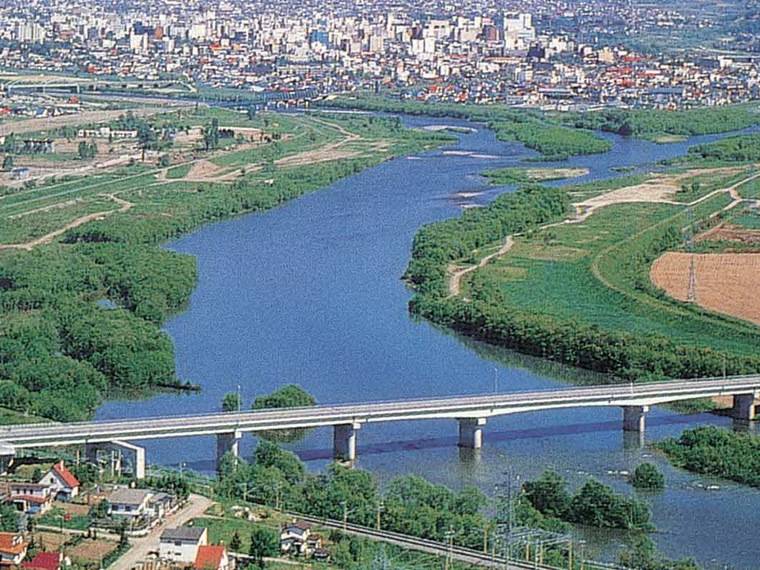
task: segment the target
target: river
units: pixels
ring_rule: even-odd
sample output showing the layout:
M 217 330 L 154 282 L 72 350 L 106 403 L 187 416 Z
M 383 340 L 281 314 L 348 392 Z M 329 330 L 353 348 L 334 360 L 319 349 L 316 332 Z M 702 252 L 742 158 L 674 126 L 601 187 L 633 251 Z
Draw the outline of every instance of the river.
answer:
M 223 394 L 239 389 L 248 407 L 253 398 L 289 383 L 297 383 L 323 403 L 355 402 L 563 387 L 562 376 L 577 373 L 462 340 L 409 317 L 406 308 L 410 293 L 399 279 L 407 265 L 412 237 L 423 224 L 456 216 L 464 204 L 485 203 L 506 189 L 486 187 L 478 174 L 487 169 L 514 165 L 535 154 L 517 143 L 497 142 L 492 132 L 478 126 L 476 133 L 462 134 L 458 144 L 422 155 L 391 160 L 275 210 L 210 225 L 168 245 L 169 249 L 197 256 L 200 278 L 188 310 L 165 324 L 176 345 L 178 376 L 202 384 L 202 394 L 162 395 L 139 402 L 109 402 L 100 407 L 97 418 L 144 417 L 218 410 Z M 412 473 L 455 487 L 474 484 L 491 495 L 509 467 L 521 480 L 537 477 L 546 468 L 554 469 L 576 486 L 591 475 L 627 494 L 632 492 L 618 472 L 632 469 L 645 457 L 659 465 L 668 479 L 666 492 L 648 497 L 659 533 L 652 536 L 662 552 L 674 556 L 693 556 L 707 568 L 757 569 L 757 539 L 760 526 L 760 491 L 720 481 L 718 491 L 703 490 L 706 479 L 675 470 L 645 449 L 625 444 L 619 409 L 580 409 L 514 415 L 488 420 L 483 451 L 475 458 L 456 448 L 456 423 L 450 420 L 367 425 L 358 434 L 359 465 L 385 481 L 399 473 Z M 697 137 L 685 143 L 659 145 L 605 134 L 614 144 L 608 154 L 575 158 L 561 165 L 590 168 L 590 174 L 578 181 L 618 176 L 613 167 L 652 169 L 659 160 L 684 154 L 688 145 L 720 137 Z M 206 438 L 146 442 L 149 462 L 177 465 L 180 461 L 203 472 L 213 469 L 214 439 Z M 707 423 L 730 427 L 731 419 L 704 414 L 687 416 L 657 407 L 648 415 L 647 440 L 679 435 L 686 427 Z M 331 430 L 318 429 L 291 447 L 316 470 L 330 459 Z M 625 537 L 617 533 L 583 532 L 592 556 L 609 558 Z M 409 126 L 440 124 L 474 126 L 456 120 L 405 118 Z M 247 435 L 242 446 L 242 454 L 249 457 L 256 440 Z

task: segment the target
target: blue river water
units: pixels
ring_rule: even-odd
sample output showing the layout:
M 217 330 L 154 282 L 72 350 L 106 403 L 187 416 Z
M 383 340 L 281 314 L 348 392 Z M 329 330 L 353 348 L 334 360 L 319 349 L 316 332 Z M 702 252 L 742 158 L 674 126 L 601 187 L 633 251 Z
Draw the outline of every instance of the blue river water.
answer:
M 100 408 L 97 418 L 145 417 L 218 410 L 223 395 L 239 389 L 246 403 L 287 383 L 298 383 L 323 403 L 356 402 L 563 387 L 563 378 L 577 372 L 487 347 L 446 333 L 408 316 L 409 291 L 399 279 L 408 261 L 412 237 L 423 224 L 459 215 L 463 205 L 483 204 L 507 189 L 488 187 L 479 175 L 483 170 L 513 165 L 536 155 L 517 143 L 502 143 L 483 127 L 454 120 L 405 118 L 409 126 L 440 124 L 476 127 L 476 132 L 461 135 L 458 144 L 421 155 L 391 160 L 275 210 L 210 225 L 168 245 L 169 249 L 197 256 L 201 278 L 187 310 L 165 324 L 175 343 L 179 377 L 202 384 L 202 394 L 161 395 L 139 402 L 108 402 Z M 632 469 L 645 458 L 658 464 L 667 476 L 666 492 L 648 497 L 659 532 L 652 536 L 660 550 L 672 556 L 694 556 L 706 568 L 758 569 L 760 510 L 760 491 L 720 481 L 718 491 L 704 490 L 711 481 L 673 469 L 661 458 L 623 438 L 619 409 L 579 409 L 515 415 L 488 420 L 482 454 L 459 454 L 453 420 L 367 425 L 358 434 L 359 467 L 370 470 L 383 482 L 401 473 L 413 473 L 453 487 L 476 485 L 491 495 L 508 468 L 523 481 L 553 468 L 577 487 L 591 475 L 629 495 L 632 491 L 619 472 Z M 651 171 L 659 160 L 684 154 L 689 145 L 720 137 L 697 137 L 685 143 L 660 145 L 607 135 L 614 145 L 608 154 L 576 158 L 561 165 L 589 168 L 590 174 L 578 181 L 618 176 L 615 166 Z M 146 442 L 149 462 L 177 465 L 181 461 L 200 471 L 212 471 L 215 450 L 213 437 Z M 704 414 L 687 416 L 656 407 L 649 415 L 646 438 L 651 441 L 679 434 L 684 428 L 706 423 L 731 427 L 731 419 Z M 331 430 L 318 429 L 290 447 L 317 470 L 330 459 Z M 581 531 L 591 556 L 609 558 L 628 537 L 622 534 Z M 249 456 L 256 440 L 248 435 L 242 445 L 243 456 Z

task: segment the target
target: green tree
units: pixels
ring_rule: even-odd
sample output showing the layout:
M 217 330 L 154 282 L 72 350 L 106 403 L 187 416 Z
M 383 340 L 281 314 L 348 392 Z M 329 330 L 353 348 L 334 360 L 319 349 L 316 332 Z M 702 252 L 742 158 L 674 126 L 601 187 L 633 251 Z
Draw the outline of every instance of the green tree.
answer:
M 17 532 L 19 529 L 20 520 L 18 511 L 13 506 L 7 505 L 0 505 L 0 530 L 4 532 Z
M 225 395 L 222 401 L 222 410 L 225 412 L 229 412 L 238 411 L 242 408 L 242 404 L 241 399 L 238 393 L 234 392 L 230 392 Z
M 4 172 L 8 172 L 12 170 L 14 166 L 14 161 L 13 157 L 9 154 L 8 154 L 4 157 L 2 165 L 2 169 Z
M 654 464 L 646 462 L 636 467 L 629 481 L 636 489 L 652 491 L 658 491 L 664 489 L 665 485 L 665 480 L 664 476 L 657 468 Z
M 263 439 L 260 440 L 254 453 L 254 465 L 263 468 L 271 467 L 279 470 L 285 480 L 291 484 L 295 484 L 303 480 L 305 473 L 304 465 L 294 453 L 282 449 L 275 443 Z
M 242 545 L 242 542 L 238 531 L 236 529 L 230 539 L 229 546 L 230 551 L 235 552 L 239 552 Z
M 81 141 L 78 146 L 78 156 L 80 160 L 86 160 L 89 156 L 89 144 L 85 141 Z
M 219 141 L 219 121 L 217 118 L 213 118 L 209 124 L 204 127 L 202 133 L 205 151 L 214 150 L 218 147 Z
M 526 482 L 523 487 L 524 498 L 528 500 L 538 511 L 547 516 L 562 519 L 566 517 L 571 501 L 571 497 L 566 488 L 566 483 L 564 479 L 556 473 L 551 471 L 547 471 L 542 474 L 541 478 L 535 481 Z
M 254 401 L 252 407 L 254 409 L 283 408 L 298 407 L 307 407 L 316 405 L 316 399 L 297 385 L 290 384 L 280 388 L 268 395 L 257 397 Z
M 274 556 L 278 553 L 279 547 L 279 543 L 278 538 L 273 531 L 265 527 L 255 526 L 252 531 L 250 539 L 250 545 L 249 554 L 260 567 L 264 568 L 264 557 Z
M 593 479 L 589 479 L 572 499 L 569 509 L 568 518 L 571 522 L 602 528 L 641 529 L 650 529 L 649 523 L 652 514 L 646 505 L 634 499 L 617 495 L 612 488 Z

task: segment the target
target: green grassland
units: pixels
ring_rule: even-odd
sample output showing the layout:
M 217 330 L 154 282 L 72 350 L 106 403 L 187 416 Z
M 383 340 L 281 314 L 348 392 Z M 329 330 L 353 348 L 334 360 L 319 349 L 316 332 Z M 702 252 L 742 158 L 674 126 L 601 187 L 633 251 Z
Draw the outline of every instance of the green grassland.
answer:
M 514 167 L 487 171 L 482 174 L 491 184 L 498 185 L 507 185 L 526 184 L 534 182 L 541 182 L 559 180 L 583 176 L 588 173 L 588 169 L 578 168 L 521 168 Z
M 734 202 L 725 189 L 735 185 L 743 198 L 751 198 L 760 191 L 760 182 L 751 178 L 758 171 L 729 169 L 722 171 L 688 172 L 684 205 L 663 203 L 617 203 L 596 209 L 586 220 L 560 224 L 563 214 L 546 216 L 546 204 L 554 202 L 553 211 L 562 203 L 558 189 L 538 188 L 503 196 L 475 214 L 467 213 L 460 219 L 426 226 L 415 238 L 413 254 L 406 277 L 418 292 L 409 305 L 413 312 L 465 334 L 504 347 L 633 380 L 654 378 L 720 375 L 725 361 L 728 373 L 746 373 L 760 370 L 757 352 L 760 341 L 760 326 L 673 300 L 652 285 L 648 274 L 653 261 L 666 251 L 683 249 L 687 236 L 742 213 L 742 207 L 723 210 Z M 518 234 L 509 252 L 466 276 L 458 296 L 452 296 L 447 284 L 447 265 L 463 266 L 474 263 L 500 245 L 508 234 Z M 646 181 L 638 175 L 618 180 L 590 183 L 567 188 L 566 196 L 576 202 L 612 189 Z
M 509 253 L 478 271 L 474 286 L 481 288 L 492 283 L 497 285 L 508 303 L 527 311 L 552 315 L 561 320 L 572 320 L 609 329 L 643 335 L 652 333 L 668 337 L 680 343 L 709 346 L 749 354 L 756 353 L 760 335 L 757 327 L 710 314 L 658 298 L 638 284 L 641 279 L 648 281 L 648 260 L 636 265 L 631 263 L 634 253 L 643 249 L 648 234 L 656 234 L 659 226 L 678 218 L 678 206 L 655 204 L 622 204 L 613 208 L 604 208 L 590 217 L 587 223 L 563 225 L 535 232 L 530 239 L 521 239 Z M 599 277 L 595 276 L 594 263 L 598 264 Z M 725 197 L 714 206 L 727 204 Z

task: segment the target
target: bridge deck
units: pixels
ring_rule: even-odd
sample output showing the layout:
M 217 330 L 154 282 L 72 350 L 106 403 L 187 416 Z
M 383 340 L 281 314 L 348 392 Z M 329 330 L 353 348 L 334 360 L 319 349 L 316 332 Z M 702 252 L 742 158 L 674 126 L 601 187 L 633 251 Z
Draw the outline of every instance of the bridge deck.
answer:
M 0 441 L 20 447 L 107 442 L 117 440 L 135 440 L 299 428 L 395 421 L 449 418 L 482 418 L 528 411 L 593 406 L 645 406 L 695 398 L 725 395 L 757 395 L 760 391 L 760 375 L 641 384 L 607 385 L 524 392 L 355 404 L 323 405 L 314 407 L 147 418 L 138 418 L 99 422 L 0 426 Z

